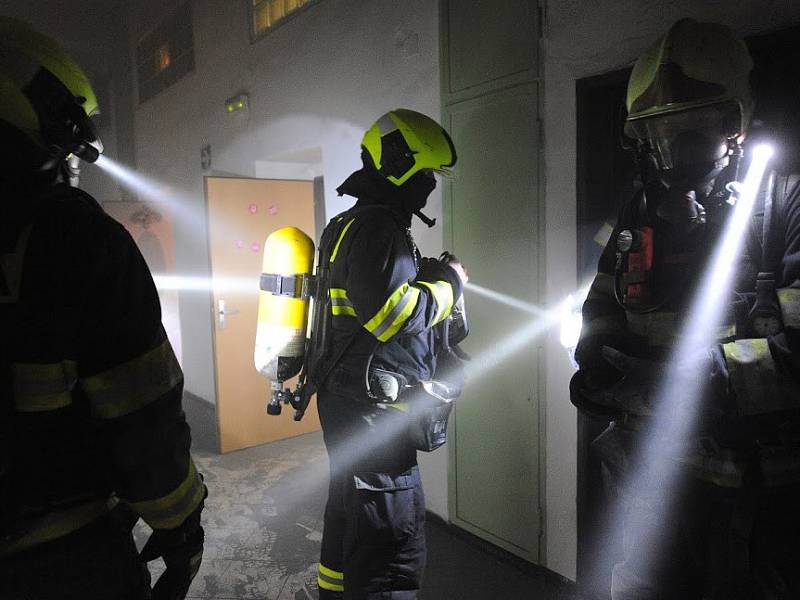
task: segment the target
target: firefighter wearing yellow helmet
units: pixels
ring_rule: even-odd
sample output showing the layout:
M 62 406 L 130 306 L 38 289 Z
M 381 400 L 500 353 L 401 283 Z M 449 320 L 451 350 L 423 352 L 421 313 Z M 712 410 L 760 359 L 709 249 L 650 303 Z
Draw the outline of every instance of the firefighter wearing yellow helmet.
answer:
M 425 383 L 440 377 L 449 338 L 446 325 L 466 281 L 466 272 L 453 256 L 446 261 L 420 257 L 410 231 L 413 214 L 432 224 L 421 212 L 437 183 L 433 173 L 446 171 L 456 163 L 456 152 L 448 133 L 429 116 L 407 109 L 397 109 L 383 115 L 367 130 L 362 142 L 363 168 L 349 176 L 337 191 L 358 199 L 354 207 L 331 220 L 322 235 L 320 260 L 330 268 L 326 276 L 329 317 L 314 335 L 325 339 L 322 358 L 310 378 L 318 388 L 317 403 L 331 469 L 318 580 L 321 599 L 416 598 L 425 562 L 424 503 L 416 457 L 417 450 L 431 451 L 443 443 L 449 405 L 442 403 L 428 413 L 427 426 L 409 416 L 416 408 L 414 392 Z
M 696 425 L 685 439 L 669 440 L 667 456 L 647 457 L 658 464 L 637 465 L 647 437 L 670 431 L 655 401 L 690 303 L 691 296 L 730 218 L 746 138 L 754 106 L 749 80 L 753 64 L 745 44 L 724 26 L 684 19 L 642 54 L 634 67 L 628 84 L 626 134 L 635 141 L 643 189 L 624 205 L 583 308 L 583 331 L 575 354 L 580 367 L 571 383 L 572 400 L 580 409 L 612 421 L 594 445 L 603 462 L 610 489 L 618 490 L 625 507 L 623 558 L 613 569 L 611 593 L 613 600 L 663 598 L 800 598 L 800 559 L 796 539 L 800 526 L 796 503 L 800 489 L 800 448 L 796 443 L 800 410 L 800 193 L 797 175 L 768 174 L 758 197 L 744 255 L 735 258 L 734 292 L 714 344 L 694 356 L 679 358 L 676 370 L 701 374 L 686 385 L 702 387 Z M 677 473 L 674 491 L 664 494 L 675 482 L 663 473 Z M 632 478 L 634 468 L 648 476 Z
M 199 521 L 206 490 L 189 454 L 190 434 L 181 409 L 182 374 L 160 322 L 159 301 L 149 270 L 127 231 L 106 215 L 91 196 L 69 185 L 76 173 L 66 162 L 95 161 L 102 149 L 90 117 L 98 113 L 98 100 L 83 70 L 53 41 L 18 20 L 0 17 L 0 148 L 4 166 L 0 177 L 0 362 L 0 596 L 5 599 L 149 599 L 151 590 L 144 562 L 162 555 L 168 568 L 152 590 L 153 598 L 183 598 L 202 557 L 203 531 Z M 155 530 L 139 557 L 130 530 L 140 516 Z

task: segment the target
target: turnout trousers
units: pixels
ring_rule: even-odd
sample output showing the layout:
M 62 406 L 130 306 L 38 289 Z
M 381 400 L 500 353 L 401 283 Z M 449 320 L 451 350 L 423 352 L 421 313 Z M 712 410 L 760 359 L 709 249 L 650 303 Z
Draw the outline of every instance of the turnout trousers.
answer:
M 800 497 L 800 484 L 770 487 L 727 488 L 693 477 L 688 472 L 679 472 L 671 478 L 661 474 L 674 472 L 677 467 L 666 457 L 661 464 L 651 465 L 647 475 L 631 485 L 629 457 L 634 456 L 636 433 L 610 428 L 594 442 L 603 457 L 605 483 L 612 498 L 620 503 L 624 512 L 622 560 L 613 567 L 611 596 L 613 600 L 786 600 L 800 598 L 800 512 L 797 508 Z
M 323 435 L 330 462 L 329 494 L 324 516 L 324 526 L 318 582 L 321 600 L 414 600 L 420 587 L 426 556 L 424 524 L 425 507 L 415 449 L 411 446 L 403 426 L 405 416 L 392 410 L 375 409 L 366 404 L 327 390 L 321 390 L 318 396 L 318 406 Z
M 703 481 L 693 480 L 688 483 L 666 519 L 664 510 L 644 495 L 629 497 L 624 500 L 623 560 L 614 567 L 612 578 L 612 600 L 787 600 L 800 598 L 800 517 L 796 508 L 800 495 L 800 486 L 760 489 L 752 514 L 742 514 L 738 490 L 721 488 Z
M 145 564 L 140 562 L 130 528 L 109 514 L 78 530 L 61 538 L 4 558 L 0 558 L 0 597 L 4 600 L 145 600 L 150 598 L 150 577 Z

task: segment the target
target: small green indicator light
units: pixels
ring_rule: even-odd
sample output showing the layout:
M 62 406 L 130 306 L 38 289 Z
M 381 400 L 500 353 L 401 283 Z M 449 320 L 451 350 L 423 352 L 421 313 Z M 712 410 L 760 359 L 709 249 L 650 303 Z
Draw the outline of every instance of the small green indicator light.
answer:
M 247 94 L 239 94 L 232 97 L 227 98 L 225 102 L 226 112 L 231 113 L 236 112 L 242 110 L 246 110 L 248 107 L 248 98 Z

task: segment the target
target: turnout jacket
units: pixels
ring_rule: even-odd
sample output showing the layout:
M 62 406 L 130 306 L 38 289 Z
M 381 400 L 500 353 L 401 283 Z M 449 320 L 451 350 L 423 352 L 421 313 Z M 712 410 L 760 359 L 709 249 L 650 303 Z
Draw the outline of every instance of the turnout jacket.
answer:
M 330 263 L 331 324 L 328 355 L 342 355 L 328 383 L 328 387 L 365 392 L 367 362 L 373 353 L 372 365 L 402 374 L 410 385 L 433 378 L 436 367 L 435 326 L 450 315 L 453 305 L 462 293 L 462 283 L 454 269 L 435 260 L 421 258 L 412 238 L 410 228 L 411 216 L 403 213 L 399 202 L 363 171 L 357 171 L 339 188 L 339 192 L 359 198 L 355 206 L 332 220 L 328 227 L 336 228 Z
M 189 454 L 190 434 L 181 406 L 183 376 L 162 326 L 158 296 L 147 265 L 125 228 L 106 215 L 91 196 L 62 184 L 28 191 L 0 183 L 0 253 L 3 259 L 0 281 L 0 322 L 3 338 L 0 360 L 1 437 L 0 518 L 5 530 L 0 538 L 0 557 L 68 534 L 108 512 L 118 501 L 124 501 L 154 529 L 177 528 L 204 498 L 204 486 Z
M 762 253 L 765 185 L 757 199 L 743 253 L 735 259 L 734 291 L 716 338 L 722 349 L 727 370 L 727 384 L 713 392 L 729 410 L 728 417 L 736 423 L 732 439 L 715 438 L 718 443 L 700 448 L 694 456 L 686 457 L 686 464 L 695 475 L 719 485 L 735 487 L 741 486 L 746 455 L 751 458 L 755 444 L 765 483 L 774 485 L 800 480 L 800 450 L 787 441 L 787 435 L 797 435 L 797 416 L 800 412 L 800 187 L 797 176 L 776 178 L 772 191 L 779 218 L 772 225 L 779 248 L 776 278 L 776 299 L 779 304 L 783 330 L 768 337 L 756 337 L 747 325 L 747 315 L 754 301 L 758 271 L 773 270 L 760 262 Z M 694 236 L 677 236 L 670 225 L 656 217 L 651 207 L 647 207 L 641 193 L 622 207 L 612 235 L 599 261 L 597 273 L 583 307 L 583 326 L 576 354 L 580 369 L 578 376 L 598 387 L 613 385 L 613 370 L 600 354 L 602 346 L 607 345 L 632 355 L 656 359 L 666 358 L 678 335 L 694 290 L 717 241 L 719 231 L 700 231 Z M 621 230 L 648 226 L 654 229 L 654 269 L 650 281 L 654 304 L 668 296 L 672 298 L 653 312 L 639 313 L 624 310 L 615 299 L 616 238 Z M 608 446 L 615 446 L 614 440 L 604 439 Z

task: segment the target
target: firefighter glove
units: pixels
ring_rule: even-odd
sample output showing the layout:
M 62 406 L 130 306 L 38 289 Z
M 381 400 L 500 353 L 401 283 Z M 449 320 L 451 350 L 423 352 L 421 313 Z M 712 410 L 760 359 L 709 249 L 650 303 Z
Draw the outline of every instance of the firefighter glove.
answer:
M 202 501 L 192 514 L 179 526 L 173 529 L 155 529 L 140 553 L 140 561 L 149 562 L 159 557 L 163 558 L 166 569 L 153 587 L 152 600 L 184 600 L 192 581 L 199 569 L 202 560 L 204 540 L 204 531 L 201 525 L 201 513 L 204 505 Z
M 608 363 L 624 375 L 619 381 L 605 390 L 597 392 L 597 403 L 618 408 L 628 413 L 640 416 L 654 416 L 658 394 L 665 384 L 668 374 L 668 366 L 666 362 L 633 357 L 608 346 L 603 346 L 601 354 Z M 683 390 L 696 389 L 703 400 L 700 404 L 703 419 L 715 418 L 726 411 L 729 400 L 727 368 L 721 348 L 718 344 L 695 352 L 690 356 L 679 361 L 675 368 L 669 372 L 669 376 L 675 378 L 672 383 L 680 396 L 672 407 L 676 410 L 687 409 L 695 413 L 696 406 L 682 406 L 680 398 L 697 398 L 693 394 L 685 395 Z
M 652 416 L 657 387 L 662 380 L 666 369 L 663 362 L 629 356 L 609 346 L 603 346 L 601 350 L 602 357 L 612 366 L 623 374 L 622 378 L 611 386 L 595 392 L 595 401 L 599 404 L 619 409 L 627 413 L 642 416 Z
M 464 282 L 459 274 L 454 267 L 443 261 L 428 257 L 420 259 L 417 280 L 420 281 L 434 282 L 438 280 L 449 282 L 452 288 L 454 301 L 458 299 L 462 294 Z

